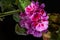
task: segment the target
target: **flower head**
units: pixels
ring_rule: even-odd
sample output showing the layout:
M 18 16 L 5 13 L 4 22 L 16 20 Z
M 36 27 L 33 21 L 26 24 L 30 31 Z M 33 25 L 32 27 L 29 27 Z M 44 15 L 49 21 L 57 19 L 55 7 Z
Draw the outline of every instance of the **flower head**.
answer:
M 39 2 L 30 2 L 32 3 L 25 8 L 25 12 L 20 14 L 20 18 L 21 18 L 20 22 L 19 22 L 21 26 L 22 27 L 27 29 L 27 34 L 31 34 L 36 37 L 41 37 L 42 36 L 42 32 L 46 30 L 47 30 L 48 26 L 48 22 L 49 24 L 48 19 L 49 17 L 48 16 L 44 10 L 45 5 L 44 4 L 44 3 L 40 5 L 39 6 Z

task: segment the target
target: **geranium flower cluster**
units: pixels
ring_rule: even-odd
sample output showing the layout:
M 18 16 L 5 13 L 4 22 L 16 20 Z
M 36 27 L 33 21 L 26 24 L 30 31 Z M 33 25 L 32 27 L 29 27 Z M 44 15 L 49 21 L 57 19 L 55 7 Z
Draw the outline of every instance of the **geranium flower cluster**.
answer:
M 31 34 L 36 37 L 41 37 L 42 36 L 42 32 L 48 31 L 47 30 L 49 21 L 48 20 L 49 17 L 46 13 L 44 9 L 45 6 L 44 3 L 43 3 L 39 5 L 39 2 L 36 2 L 32 1 L 30 5 L 29 5 L 25 8 L 25 12 L 23 13 L 22 11 L 20 14 L 20 19 L 21 19 L 19 23 L 20 23 L 21 27 L 27 29 L 26 32 L 27 34 Z

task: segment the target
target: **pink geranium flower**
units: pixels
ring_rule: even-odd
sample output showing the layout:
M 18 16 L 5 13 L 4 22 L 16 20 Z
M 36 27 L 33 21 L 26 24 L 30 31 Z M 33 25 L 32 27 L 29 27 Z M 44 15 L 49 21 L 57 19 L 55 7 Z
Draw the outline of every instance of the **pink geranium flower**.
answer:
M 39 3 L 40 2 L 33 2 L 35 1 L 31 2 L 32 3 L 25 8 L 25 12 L 20 14 L 20 18 L 21 18 L 20 22 L 19 22 L 22 28 L 26 28 L 27 30 L 26 34 L 27 32 L 27 34 L 31 34 L 36 37 L 41 37 L 42 35 L 43 30 L 45 32 L 46 29 L 47 31 L 49 21 L 48 20 L 49 17 L 44 10 L 45 5 L 44 4 L 43 2 L 40 6 Z

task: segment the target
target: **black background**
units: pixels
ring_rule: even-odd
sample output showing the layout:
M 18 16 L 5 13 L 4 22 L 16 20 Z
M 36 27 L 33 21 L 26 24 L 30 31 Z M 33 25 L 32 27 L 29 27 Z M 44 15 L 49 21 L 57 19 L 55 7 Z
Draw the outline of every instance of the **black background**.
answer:
M 20 35 L 22 36 L 16 34 L 15 31 L 15 26 L 16 22 L 13 20 L 12 15 L 8 16 L 5 16 L 5 18 L 3 22 L 0 21 L 0 40 L 36 40 L 34 39 L 38 40 L 42 40 L 42 38 L 36 38 L 31 35 L 24 36 Z M 55 13 L 53 12 L 58 13 L 60 13 L 60 9 L 59 11 L 60 7 L 60 4 L 59 6 L 60 2 L 59 0 L 41 0 L 41 2 L 45 3 L 46 6 L 45 9 L 48 13 Z
M 45 9 L 48 13 L 55 13 L 53 12 L 58 13 L 60 13 L 60 1 L 58 0 L 43 0 L 40 2 L 45 3 L 46 6 Z

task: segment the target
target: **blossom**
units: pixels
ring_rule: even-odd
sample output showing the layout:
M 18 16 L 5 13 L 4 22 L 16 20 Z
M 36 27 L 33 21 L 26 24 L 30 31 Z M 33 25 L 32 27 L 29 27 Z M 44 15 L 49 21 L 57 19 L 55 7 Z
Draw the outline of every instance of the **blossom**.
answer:
M 44 9 L 45 6 L 43 2 L 40 6 L 39 3 L 40 2 L 36 2 L 32 1 L 30 5 L 29 5 L 25 8 L 25 12 L 23 13 L 22 11 L 20 14 L 20 19 L 21 19 L 19 23 L 20 23 L 21 27 L 27 29 L 26 32 L 27 34 L 31 34 L 36 37 L 41 37 L 42 36 L 42 32 L 46 32 L 44 31 L 47 30 L 49 22 L 48 19 L 49 17 L 46 13 Z

